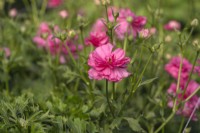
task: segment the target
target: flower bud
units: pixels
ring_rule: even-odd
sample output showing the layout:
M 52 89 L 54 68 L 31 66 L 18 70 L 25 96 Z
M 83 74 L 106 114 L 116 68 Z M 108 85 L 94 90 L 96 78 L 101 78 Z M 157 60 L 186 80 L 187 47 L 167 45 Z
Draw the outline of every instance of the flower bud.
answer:
M 191 21 L 191 26 L 194 27 L 198 26 L 198 22 L 199 24 L 198 19 L 197 20 L 196 18 Z
M 133 20 L 133 18 L 129 16 L 129 17 L 126 18 L 127 22 L 131 23 Z
M 110 4 L 110 0 L 101 0 L 102 5 L 106 5 Z
M 69 30 L 68 35 L 69 38 L 74 38 L 76 36 L 76 32 L 73 30 Z
M 194 40 L 192 44 L 193 44 L 193 46 L 198 50 L 196 51 L 200 51 L 200 45 L 198 40 Z

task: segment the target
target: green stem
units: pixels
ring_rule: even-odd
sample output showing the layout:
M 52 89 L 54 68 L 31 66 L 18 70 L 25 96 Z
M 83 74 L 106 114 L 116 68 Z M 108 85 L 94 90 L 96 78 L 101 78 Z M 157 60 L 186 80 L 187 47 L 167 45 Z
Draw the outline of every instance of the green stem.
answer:
M 116 92 L 115 87 L 115 82 L 112 83 L 113 87 L 112 85 L 113 95 L 113 100 L 115 100 L 116 98 L 115 92 L 116 94 L 115 90 Z
M 141 74 L 140 75 L 140 76 L 137 82 L 133 88 L 132 87 L 131 91 L 128 96 L 121 108 L 118 114 L 118 116 L 121 115 L 122 112 L 129 100 L 138 87 L 138 86 L 141 81 L 143 75 L 148 65 L 153 54 L 152 53 L 149 57 L 149 58 Z
M 110 110 L 111 115 L 112 113 L 113 118 L 115 118 L 114 113 L 112 109 L 111 104 L 109 100 L 108 87 L 108 80 L 106 80 L 106 95 L 108 106 Z
M 183 126 L 184 124 L 185 118 L 183 116 L 181 123 L 178 133 L 181 133 L 182 131 Z
M 179 92 L 180 84 L 181 75 L 183 62 L 183 52 L 181 47 L 181 62 L 180 63 L 178 75 L 178 79 L 176 89 L 176 96 Z M 173 111 L 176 111 L 176 109 L 177 97 L 178 99 L 177 95 L 175 99 L 174 98 L 173 107 Z
M 175 112 L 172 112 L 168 118 L 166 119 L 164 123 L 162 123 L 162 125 L 153 133 L 158 133 L 168 122 L 172 119 L 175 114 Z
M 106 14 L 106 18 L 107 22 L 109 22 L 108 13 L 107 5 L 105 5 Z
M 195 59 L 193 63 L 192 70 L 191 71 L 188 79 L 186 85 L 183 90 L 184 90 L 183 92 L 182 99 L 186 91 L 192 76 L 196 63 L 197 60 L 199 55 L 199 51 L 197 51 Z
M 43 0 L 42 5 L 40 12 L 40 17 L 43 17 L 44 14 L 47 6 L 47 0 Z

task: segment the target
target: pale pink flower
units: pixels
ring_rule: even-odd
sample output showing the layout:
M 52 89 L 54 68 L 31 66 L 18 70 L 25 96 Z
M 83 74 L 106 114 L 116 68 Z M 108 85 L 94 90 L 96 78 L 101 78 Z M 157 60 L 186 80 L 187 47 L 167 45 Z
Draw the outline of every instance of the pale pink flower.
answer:
M 104 20 L 100 19 L 98 19 L 95 23 L 92 28 L 92 32 L 106 32 L 107 31 L 107 27 L 105 25 Z
M 129 57 L 125 57 L 125 51 L 119 48 L 113 51 L 112 52 L 113 46 L 114 45 L 108 44 L 97 47 L 89 56 L 88 63 L 88 64 L 91 68 L 88 72 L 90 78 L 93 79 L 99 80 L 104 79 L 106 79 L 110 81 L 116 82 L 120 81 L 124 78 L 128 77 L 130 74 L 126 69 L 129 62 L 130 64 L 130 59 Z
M 199 85 L 198 83 L 194 81 L 190 81 L 184 95 L 183 94 L 183 90 L 186 84 L 186 82 L 182 83 L 181 83 L 179 92 L 178 93 L 177 95 L 176 92 L 176 86 L 178 86 L 174 83 L 173 82 L 167 91 L 169 95 L 170 94 L 173 97 L 177 97 L 178 99 L 176 104 L 178 105 L 180 101 L 182 101 L 188 98 L 192 93 L 198 89 Z M 190 116 L 197 103 L 198 101 L 198 96 L 196 95 L 194 95 L 190 100 L 186 102 L 184 106 L 178 109 L 177 114 L 184 115 L 182 116 L 188 117 Z M 168 104 L 169 107 L 172 108 L 174 103 L 173 102 L 170 97 Z M 193 120 L 197 120 L 196 114 L 194 114 L 193 119 Z M 199 109 L 200 105 L 200 103 L 198 106 Z
M 149 29 L 151 35 L 157 34 L 156 33 L 157 31 L 155 27 L 153 27 Z
M 43 38 L 39 36 L 35 36 L 34 38 L 33 36 L 33 42 L 37 44 L 37 46 L 41 48 L 46 46 L 46 40 Z
M 108 10 L 108 17 L 109 21 L 114 22 L 114 16 L 112 16 L 120 10 L 116 7 L 109 7 Z
M 55 8 L 59 6 L 63 3 L 63 0 L 48 0 L 48 7 L 53 8 Z
M 101 5 L 100 0 L 94 0 L 94 2 L 96 5 L 100 5 L 100 3 Z
M 179 67 L 180 67 L 181 57 L 173 57 L 168 64 L 165 65 L 165 69 L 173 78 L 178 79 Z M 183 59 L 182 67 L 181 76 L 181 80 L 187 80 L 189 76 L 190 72 L 192 68 L 192 64 L 190 64 L 190 63 L 187 59 Z
M 140 37 L 143 38 L 149 38 L 151 36 L 150 31 L 149 29 L 142 29 L 139 33 Z
M 178 21 L 174 20 L 169 21 L 167 24 L 164 25 L 164 29 L 167 30 L 171 31 L 176 30 L 180 30 L 181 26 L 181 25 Z
M 0 52 L 4 52 L 5 57 L 8 58 L 10 57 L 11 53 L 9 48 L 5 47 L 1 48 L 0 47 Z
M 64 19 L 68 17 L 68 12 L 65 10 L 61 10 L 59 13 L 60 16 Z
M 89 37 L 85 39 L 85 41 L 86 45 L 90 45 L 91 44 L 96 47 L 107 44 L 109 42 L 109 38 L 106 34 L 105 32 L 91 32 Z
M 17 16 L 18 12 L 16 8 L 12 8 L 9 12 L 9 16 L 13 18 Z

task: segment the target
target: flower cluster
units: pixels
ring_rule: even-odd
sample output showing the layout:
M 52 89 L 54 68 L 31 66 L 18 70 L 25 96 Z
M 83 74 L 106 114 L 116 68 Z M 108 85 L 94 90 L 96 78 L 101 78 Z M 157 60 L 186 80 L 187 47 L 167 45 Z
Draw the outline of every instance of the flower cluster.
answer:
M 197 90 L 200 85 L 196 82 L 192 80 L 189 82 L 187 88 L 186 88 L 188 77 L 189 79 L 189 75 L 192 69 L 192 65 L 187 59 L 183 59 L 182 66 L 180 81 L 180 89 L 177 95 L 177 87 L 176 83 L 172 83 L 168 89 L 167 93 L 173 97 L 177 97 L 178 100 L 176 104 L 177 104 L 181 103 L 179 102 L 185 100 L 190 96 Z M 184 104 L 184 106 L 178 109 L 177 114 L 180 114 L 187 117 L 191 117 L 190 116 L 196 105 L 197 105 L 198 109 L 200 107 L 200 103 L 198 103 L 199 96 L 195 95 L 193 97 Z M 181 59 L 180 57 L 175 57 L 171 59 L 171 61 L 167 64 L 165 65 L 165 69 L 171 76 L 177 80 L 178 78 L 179 69 L 180 65 Z M 172 108 L 174 103 L 173 102 L 172 98 L 170 98 L 168 104 L 168 106 Z M 193 120 L 197 120 L 197 117 L 195 113 L 192 117 Z
M 115 21 L 115 17 L 114 19 L 113 13 L 119 12 L 119 16 L 117 17 L 116 22 L 117 23 L 114 29 L 115 34 L 119 40 L 123 40 L 126 36 L 131 36 L 134 38 L 136 38 L 142 30 L 144 27 L 147 21 L 146 17 L 142 16 L 137 16 L 129 9 L 119 9 L 115 7 L 111 7 L 109 8 L 108 9 L 108 17 L 109 21 L 114 23 Z M 91 32 L 89 37 L 85 40 L 87 45 L 91 44 L 96 47 L 98 42 L 98 46 L 103 44 L 102 43 L 106 44 L 105 43 L 105 41 L 108 41 L 108 37 L 106 33 L 108 29 L 105 23 L 106 23 L 105 20 L 101 19 L 98 19 L 94 25 Z M 153 34 L 156 32 L 154 31 L 148 34 Z
M 52 54 L 50 55 L 55 55 L 59 54 L 60 56 L 60 61 L 61 63 L 65 63 L 65 55 L 68 55 L 67 46 L 69 49 L 76 58 L 77 54 L 77 52 L 83 49 L 82 45 L 76 45 L 76 43 L 77 37 L 74 38 L 66 41 L 67 42 L 63 42 L 59 39 L 55 37 L 54 38 L 53 32 L 58 33 L 60 30 L 58 26 L 54 26 L 52 30 L 48 24 L 49 23 L 43 22 L 42 22 L 39 27 L 37 34 L 34 38 L 33 36 L 33 42 L 36 43 L 39 48 L 44 48 Z

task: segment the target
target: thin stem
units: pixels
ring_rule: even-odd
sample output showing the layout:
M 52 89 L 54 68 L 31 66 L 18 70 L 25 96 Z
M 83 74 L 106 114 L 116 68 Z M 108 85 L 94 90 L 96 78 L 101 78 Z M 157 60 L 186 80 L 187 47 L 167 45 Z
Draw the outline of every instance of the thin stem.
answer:
M 177 133 L 181 133 L 182 131 L 182 129 L 184 124 L 185 118 L 183 116 L 181 123 L 179 130 L 179 132 Z
M 185 131 L 187 127 L 193 116 L 196 110 L 197 109 L 200 102 L 200 98 L 199 98 L 195 106 L 195 107 L 192 112 L 183 130 L 183 133 L 185 133 Z
M 111 115 L 112 113 L 113 118 L 115 118 L 114 113 L 112 109 L 111 104 L 109 100 L 108 87 L 108 80 L 106 80 L 106 95 L 108 106 L 110 110 Z
M 184 90 L 183 92 L 182 99 L 186 91 L 192 76 L 196 63 L 197 60 L 199 55 L 199 51 L 197 51 L 195 59 L 193 63 L 192 70 L 191 71 L 188 79 L 186 85 L 183 90 Z
M 105 5 L 106 13 L 106 18 L 107 22 L 109 22 L 108 13 L 107 5 Z
M 116 93 L 115 86 L 115 82 L 112 83 L 113 96 L 113 100 L 117 99 L 116 98 L 116 94 L 114 93 Z
M 172 112 L 168 118 L 166 119 L 164 123 L 162 123 L 162 125 L 153 133 L 158 133 L 168 122 L 172 119 L 175 114 L 175 112 Z
M 140 75 L 140 76 L 137 82 L 133 88 L 132 87 L 131 91 L 128 96 L 121 108 L 118 114 L 118 116 L 121 115 L 122 112 L 129 100 L 138 87 L 138 86 L 141 81 L 143 75 L 148 65 L 153 54 L 152 53 L 149 57 L 149 58 L 141 74 Z
M 181 48 L 181 60 L 179 68 L 178 77 L 178 79 L 176 89 L 176 94 L 180 93 L 179 92 L 180 84 L 181 75 L 183 62 L 183 56 L 182 52 L 183 53 Z M 179 97 L 176 97 L 173 103 L 173 111 L 177 110 L 176 109 L 176 107 L 177 99 Z

